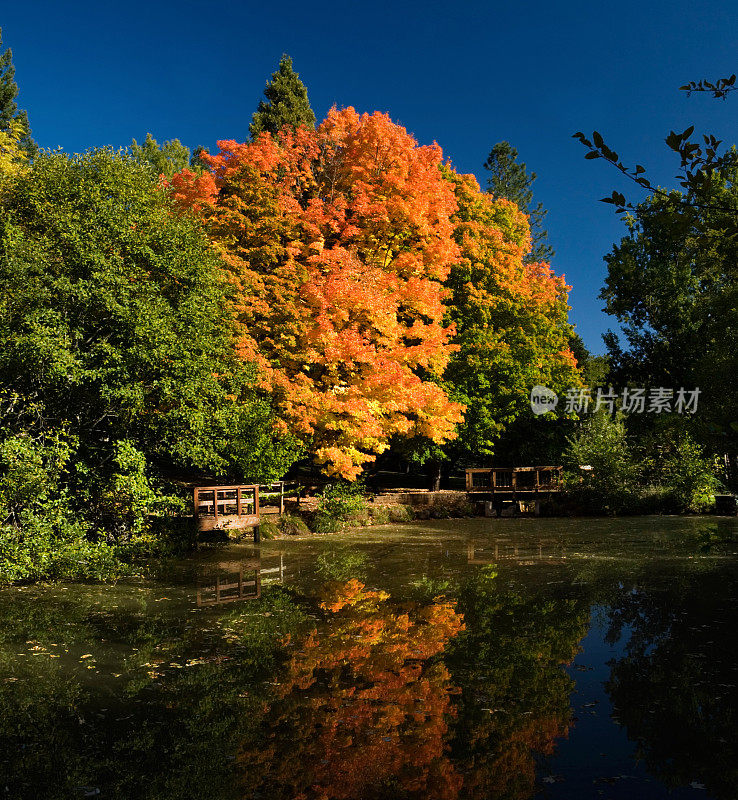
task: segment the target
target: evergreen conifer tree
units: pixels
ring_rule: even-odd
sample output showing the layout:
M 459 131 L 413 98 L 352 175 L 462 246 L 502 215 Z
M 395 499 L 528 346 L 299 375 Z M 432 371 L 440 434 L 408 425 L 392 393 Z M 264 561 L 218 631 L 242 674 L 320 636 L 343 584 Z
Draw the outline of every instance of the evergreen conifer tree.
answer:
M 550 261 L 556 251 L 547 243 L 548 233 L 542 227 L 543 220 L 547 213 L 540 202 L 533 207 L 533 193 L 531 187 L 537 176 L 536 173 L 527 173 L 525 163 L 517 163 L 518 151 L 506 141 L 501 141 L 493 147 L 484 165 L 491 174 L 488 180 L 488 192 L 495 196 L 507 199 L 515 203 L 525 213 L 529 216 L 531 229 L 532 245 L 531 251 L 525 260 L 530 263 L 542 261 Z
M 286 124 L 296 128 L 303 125 L 311 129 L 315 127 L 316 118 L 310 106 L 306 88 L 292 66 L 292 59 L 285 53 L 280 60 L 279 69 L 273 73 L 264 91 L 265 99 L 260 102 L 257 110 L 254 114 L 249 130 L 253 140 L 264 130 L 274 135 Z
M 0 27 L 0 131 L 6 131 L 10 130 L 12 122 L 18 123 L 24 133 L 21 138 L 20 145 L 29 155 L 33 155 L 38 149 L 31 137 L 31 132 L 26 111 L 18 111 L 16 100 L 18 93 L 18 87 L 15 81 L 15 68 L 12 62 L 12 50 L 9 48 L 2 52 L 2 31 Z

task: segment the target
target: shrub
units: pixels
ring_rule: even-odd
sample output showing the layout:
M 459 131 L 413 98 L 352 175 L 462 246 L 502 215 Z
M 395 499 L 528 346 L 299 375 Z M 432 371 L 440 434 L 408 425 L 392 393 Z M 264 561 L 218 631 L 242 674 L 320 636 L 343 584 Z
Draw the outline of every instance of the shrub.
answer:
M 346 527 L 347 522 L 358 520 L 362 514 L 366 514 L 366 499 L 362 484 L 343 482 L 327 485 L 318 496 L 318 505 L 314 520 L 314 530 L 319 533 L 326 533 L 339 531 Z
M 0 583 L 52 579 L 114 579 L 128 570 L 115 549 L 104 541 L 92 541 L 86 524 L 71 511 L 66 493 L 59 487 L 60 479 L 72 452 L 72 443 L 60 432 L 51 433 L 41 438 L 33 438 L 27 433 L 13 434 L 0 443 Z
M 56 509 L 50 509 L 44 517 L 25 512 L 17 525 L 5 525 L 0 528 L 0 584 L 23 581 L 60 579 L 77 580 L 98 580 L 115 579 L 130 571 L 129 567 L 120 559 L 116 548 L 103 541 L 92 541 L 88 538 L 86 527 L 81 523 L 68 520 Z
M 672 503 L 677 511 L 686 511 L 697 512 L 706 510 L 714 503 L 714 495 L 720 484 L 716 474 L 716 467 L 713 461 L 705 456 L 703 449 L 685 432 L 678 432 L 667 445 L 661 467 L 662 484 L 667 488 Z
M 310 533 L 310 530 L 307 524 L 301 517 L 295 515 L 283 514 L 278 523 L 280 532 L 283 534 L 292 535 L 305 535 Z
M 265 540 L 274 539 L 281 533 L 278 523 L 270 520 L 266 520 L 262 519 L 260 526 L 260 537 Z
M 465 497 L 450 496 L 446 498 L 436 498 L 435 502 L 430 506 L 430 517 L 436 519 L 442 519 L 475 516 L 474 507 Z
M 584 510 L 594 513 L 600 512 L 616 514 L 632 507 L 637 500 L 637 485 L 639 473 L 627 442 L 625 426 L 621 418 L 614 418 L 603 412 L 593 414 L 569 440 L 564 456 L 566 468 L 565 487 Z
M 101 493 L 98 503 L 98 512 L 102 523 L 117 541 L 144 536 L 151 532 L 151 514 L 166 514 L 185 511 L 186 505 L 184 501 L 177 497 L 164 494 L 153 487 L 146 472 L 147 462 L 145 455 L 128 440 L 120 440 L 114 444 L 114 461 L 115 469 Z
M 396 523 L 412 521 L 415 517 L 414 509 L 411 506 L 403 505 L 393 506 L 389 508 L 389 515 L 390 521 Z

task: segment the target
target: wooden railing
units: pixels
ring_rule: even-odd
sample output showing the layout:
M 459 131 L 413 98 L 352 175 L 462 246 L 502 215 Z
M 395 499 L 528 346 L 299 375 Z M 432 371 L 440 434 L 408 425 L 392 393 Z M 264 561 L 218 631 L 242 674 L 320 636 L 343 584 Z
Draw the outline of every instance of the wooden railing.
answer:
M 498 468 L 466 468 L 466 491 L 493 494 L 534 494 L 560 491 L 563 466 L 539 466 L 537 467 Z
M 260 525 L 259 485 L 232 485 L 230 486 L 207 486 L 195 487 L 193 491 L 194 513 L 198 527 L 201 531 L 220 529 L 254 527 Z
M 300 495 L 302 487 L 298 481 L 280 481 L 270 484 L 263 484 L 259 486 L 261 507 L 264 512 L 267 509 L 278 510 L 279 514 L 283 514 L 285 510 L 285 500 L 294 499 L 299 505 L 300 499 Z

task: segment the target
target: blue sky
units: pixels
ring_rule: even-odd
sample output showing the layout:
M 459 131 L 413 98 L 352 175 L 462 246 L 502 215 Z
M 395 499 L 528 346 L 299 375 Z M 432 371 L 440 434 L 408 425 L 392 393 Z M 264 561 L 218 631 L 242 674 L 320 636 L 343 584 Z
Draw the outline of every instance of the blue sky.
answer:
M 643 163 L 655 181 L 671 186 L 678 165 L 662 143 L 670 129 L 682 130 L 691 124 L 733 143 L 738 119 L 738 97 L 719 102 L 701 94 L 689 98 L 677 88 L 692 79 L 723 77 L 738 71 L 738 7 L 734 0 L 716 0 L 709 5 L 681 0 L 608 3 L 531 0 L 527 3 L 349 2 L 205 2 L 201 0 L 130 2 L 33 2 L 0 5 L 3 45 L 13 47 L 20 106 L 28 110 L 35 138 L 43 146 L 74 152 L 105 144 L 124 146 L 150 132 L 159 140 L 177 137 L 192 148 L 200 143 L 212 149 L 217 138 L 246 138 L 250 118 L 283 51 L 289 53 L 308 88 L 311 103 L 319 120 L 333 104 L 387 112 L 425 143 L 436 140 L 458 169 L 485 179 L 482 164 L 493 143 L 507 138 L 538 177 L 534 193 L 549 211 L 546 223 L 556 254 L 553 267 L 571 283 L 571 316 L 589 348 L 602 352 L 601 333 L 613 324 L 597 298 L 605 276 L 603 257 L 624 232 L 611 207 L 596 201 L 616 188 L 638 198 L 643 195 L 603 161 L 584 161 L 584 149 L 570 135 L 598 129 L 626 163 Z

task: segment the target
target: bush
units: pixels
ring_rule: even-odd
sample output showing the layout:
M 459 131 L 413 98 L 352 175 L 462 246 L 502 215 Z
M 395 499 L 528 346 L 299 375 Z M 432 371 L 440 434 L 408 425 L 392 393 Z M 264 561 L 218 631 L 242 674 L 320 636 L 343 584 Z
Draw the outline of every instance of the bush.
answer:
M 130 571 L 128 566 L 120 559 L 116 548 L 103 541 L 93 542 L 88 538 L 86 528 L 82 523 L 69 521 L 60 515 L 54 520 L 54 510 L 42 517 L 29 513 L 24 513 L 19 525 L 5 525 L 0 528 L 0 584 L 24 581 L 64 579 L 71 580 L 100 580 L 115 579 Z
M 680 512 L 698 512 L 707 510 L 714 502 L 714 495 L 720 484 L 716 474 L 716 467 L 713 461 L 705 456 L 703 449 L 685 432 L 678 432 L 666 446 L 661 468 L 662 483 L 667 488 L 670 499 L 675 509 Z
M 261 520 L 260 527 L 260 537 L 265 540 L 274 539 L 281 533 L 280 529 L 277 523 L 270 520 Z
M 316 532 L 321 533 L 337 532 L 346 527 L 347 523 L 358 521 L 363 514 L 365 519 L 367 514 L 366 499 L 363 488 L 360 484 L 343 482 L 326 486 L 318 496 L 318 505 L 314 520 L 314 528 Z
M 153 487 L 146 472 L 147 462 L 145 455 L 128 440 L 120 440 L 114 444 L 114 461 L 115 469 L 99 496 L 97 509 L 100 521 L 116 540 L 126 541 L 132 538 L 145 537 L 151 532 L 152 514 L 168 514 L 185 511 L 187 506 L 181 498 L 164 494 Z
M 434 519 L 443 519 L 465 517 L 470 517 L 475 515 L 474 507 L 465 497 L 453 496 L 438 498 L 434 502 L 430 507 L 430 517 Z
M 71 444 L 60 431 L 54 431 L 41 438 L 34 438 L 26 432 L 8 436 L 0 445 L 0 521 L 4 524 L 15 524 L 28 515 L 42 517 L 52 502 L 58 508 L 65 505 L 65 498 L 61 497 L 59 485 L 60 477 L 70 458 L 72 450 Z
M 605 513 L 616 514 L 633 508 L 638 496 L 637 488 L 639 472 L 627 442 L 625 426 L 621 418 L 612 418 L 608 413 L 600 412 L 594 414 L 585 421 L 577 433 L 568 440 L 568 447 L 563 456 L 567 470 L 565 477 L 565 488 L 582 509 L 591 513 Z
M 287 535 L 305 535 L 311 532 L 306 522 L 300 517 L 295 515 L 285 514 L 281 516 L 278 524 L 280 532 Z
M 390 508 L 383 506 L 380 506 L 369 509 L 369 513 L 372 525 L 383 525 L 389 523 L 391 520 Z
M 407 522 L 411 521 L 416 517 L 412 506 L 402 505 L 389 507 L 389 518 L 391 522 L 396 523 Z

